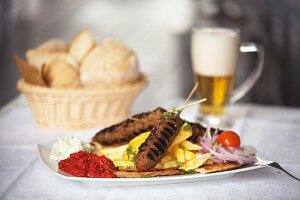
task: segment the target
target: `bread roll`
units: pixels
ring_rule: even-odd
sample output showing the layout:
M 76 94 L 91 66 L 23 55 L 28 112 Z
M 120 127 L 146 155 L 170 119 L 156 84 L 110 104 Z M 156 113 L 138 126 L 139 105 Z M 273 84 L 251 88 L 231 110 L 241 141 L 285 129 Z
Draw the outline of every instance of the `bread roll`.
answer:
M 46 64 L 46 65 L 50 63 L 51 61 L 56 60 L 62 60 L 68 62 L 72 67 L 77 68 L 78 68 L 78 64 L 76 60 L 70 55 L 66 52 L 58 51 L 47 51 L 36 49 L 31 49 L 26 52 L 26 56 L 27 60 L 31 65 L 35 67 L 39 70 L 41 70 L 42 66 Z
M 134 52 L 125 45 L 119 41 L 112 38 L 108 38 L 91 50 L 89 54 L 85 58 L 82 63 L 80 71 L 81 77 L 81 81 L 84 85 L 88 86 L 116 84 L 120 84 L 136 80 L 140 75 L 138 68 L 138 63 L 137 58 Z
M 68 45 L 64 40 L 58 39 L 52 39 L 48 40 L 42 44 L 37 47 L 38 50 L 47 51 L 62 51 L 66 52 L 68 49 Z
M 79 76 L 78 72 L 74 67 L 70 66 L 68 62 L 61 60 L 54 60 L 47 64 L 42 67 L 42 77 L 49 87 L 58 88 L 65 88 L 76 87 L 80 86 Z
M 93 34 L 89 31 L 85 30 L 87 31 L 82 31 L 77 34 L 72 41 L 69 48 L 69 53 L 75 58 L 76 58 L 79 63 L 81 63 L 83 59 L 92 48 L 93 47 L 94 47 L 96 39 Z

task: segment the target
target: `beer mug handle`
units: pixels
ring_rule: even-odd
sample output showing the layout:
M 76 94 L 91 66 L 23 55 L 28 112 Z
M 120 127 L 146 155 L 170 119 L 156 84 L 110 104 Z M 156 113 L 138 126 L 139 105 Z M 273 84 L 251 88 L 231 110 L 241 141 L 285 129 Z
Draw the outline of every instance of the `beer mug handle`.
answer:
M 230 103 L 234 103 L 244 96 L 254 85 L 257 81 L 261 74 L 263 69 L 264 59 L 264 50 L 262 46 L 256 43 L 251 42 L 249 43 L 242 43 L 240 47 L 240 50 L 242 53 L 255 52 L 258 54 L 257 61 L 255 68 L 245 81 L 237 88 L 233 90 L 233 92 L 229 100 Z

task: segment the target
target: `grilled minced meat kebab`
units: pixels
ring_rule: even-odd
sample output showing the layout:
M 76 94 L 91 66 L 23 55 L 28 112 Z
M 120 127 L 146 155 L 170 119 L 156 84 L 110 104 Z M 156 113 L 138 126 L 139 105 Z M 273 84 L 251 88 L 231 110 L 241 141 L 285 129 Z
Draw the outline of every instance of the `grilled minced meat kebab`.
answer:
M 163 157 L 166 153 L 171 144 L 179 133 L 180 128 L 183 124 L 183 120 L 176 114 L 171 117 L 165 118 L 160 120 L 156 127 L 151 130 L 150 134 L 145 141 L 139 148 L 136 158 L 136 167 L 138 171 L 145 171 L 150 169 L 156 165 Z
M 93 137 L 93 141 L 95 141 L 103 145 L 108 145 L 128 142 L 136 136 L 140 134 L 141 133 L 146 132 L 151 130 L 156 126 L 163 115 L 166 111 L 166 110 L 160 107 L 159 107 L 154 110 L 150 112 L 146 112 L 135 115 L 121 122 L 106 128 L 100 131 Z
M 121 122 L 101 130 L 93 137 L 93 141 L 95 141 L 103 145 L 116 145 L 128 142 L 136 136 L 144 132 L 151 131 L 160 121 L 164 117 L 164 113 L 168 112 L 164 108 L 158 107 L 152 111 L 148 112 L 141 113 L 133 116 Z M 195 142 L 197 138 L 205 133 L 206 128 L 197 123 L 190 123 L 193 131 L 193 135 L 188 139 L 192 142 Z M 213 132 L 216 129 L 212 129 Z

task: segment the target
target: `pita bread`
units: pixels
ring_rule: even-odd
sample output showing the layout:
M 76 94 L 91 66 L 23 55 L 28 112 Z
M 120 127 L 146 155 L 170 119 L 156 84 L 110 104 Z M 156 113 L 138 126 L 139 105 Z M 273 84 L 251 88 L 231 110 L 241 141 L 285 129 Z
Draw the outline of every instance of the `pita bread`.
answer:
M 87 31 L 82 31 L 77 34 L 72 41 L 69 48 L 69 52 L 73 57 L 77 59 L 78 62 L 82 62 L 83 59 L 96 43 L 96 39 L 90 31 L 86 30 Z
M 195 171 L 199 173 L 204 174 L 216 172 L 225 171 L 238 168 L 242 165 L 241 164 L 233 162 L 229 162 L 227 163 L 215 164 L 209 165 L 205 165 L 196 169 Z
M 114 173 L 117 177 L 122 178 L 137 178 L 154 177 L 163 176 L 176 175 L 180 175 L 184 174 L 184 170 L 178 169 L 151 169 L 153 170 L 146 171 L 142 171 L 140 172 L 131 170 L 118 170 L 114 171 Z
M 105 84 L 120 84 L 131 81 L 136 80 L 140 75 L 138 68 L 138 63 L 137 58 L 133 51 L 119 41 L 115 39 L 110 38 L 105 40 L 99 45 L 92 49 L 90 53 L 86 56 L 82 63 L 80 71 L 82 83 L 87 86 L 91 86 Z
M 37 47 L 36 49 L 44 51 L 62 51 L 66 52 L 68 48 L 68 44 L 63 40 L 59 39 L 52 39 L 48 40 L 42 44 Z
M 42 78 L 40 71 L 34 67 L 33 67 L 28 63 L 17 55 L 15 53 L 14 57 L 16 64 L 20 72 L 23 79 L 27 82 L 33 84 L 42 86 L 46 86 L 46 85 Z
M 59 60 L 54 60 L 47 64 L 42 67 L 42 76 L 48 86 L 55 88 L 67 88 L 76 87 L 80 86 L 80 84 L 78 72 L 75 68 L 71 67 L 66 61 L 61 60 L 57 59 Z
M 117 177 L 122 178 L 134 178 L 153 177 L 163 176 L 178 175 L 182 175 L 186 172 L 185 171 L 181 169 L 171 168 L 169 169 L 152 169 L 148 171 L 143 171 L 139 172 L 134 170 L 118 170 L 114 171 L 114 173 Z M 205 165 L 195 170 L 198 173 L 204 174 L 229 170 L 239 168 L 241 165 L 237 163 L 232 162 L 228 162 L 228 163 L 217 164 Z

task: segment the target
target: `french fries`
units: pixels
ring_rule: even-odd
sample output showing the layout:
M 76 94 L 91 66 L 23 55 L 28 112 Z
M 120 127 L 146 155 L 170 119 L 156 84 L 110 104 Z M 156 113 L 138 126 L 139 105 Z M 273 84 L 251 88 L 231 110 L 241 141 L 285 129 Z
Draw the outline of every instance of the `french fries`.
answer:
M 139 135 L 132 139 L 129 143 L 129 145 L 132 149 L 137 150 L 140 145 L 145 141 L 148 136 L 149 136 L 150 132 L 146 132 L 144 133 L 143 133 Z
M 185 163 L 185 156 L 184 149 L 181 147 L 179 147 L 175 149 L 174 153 L 175 157 L 177 160 L 178 161 L 181 163 Z
M 95 153 L 98 155 L 103 155 L 113 161 L 114 165 L 123 169 L 126 169 L 131 167 L 134 166 L 134 162 L 130 161 L 130 160 L 128 155 L 124 153 L 128 147 L 128 144 L 117 147 L 111 148 L 102 148 L 96 151 Z
M 98 150 L 102 153 L 102 154 L 106 156 L 106 155 L 117 154 L 123 154 L 124 150 L 125 152 L 128 146 L 128 144 L 120 146 L 119 147 L 109 148 L 107 148 Z
M 115 154 L 111 154 L 105 155 L 106 157 L 113 161 L 114 164 L 115 160 L 125 160 L 123 158 L 123 154 L 119 153 L 120 154 L 117 153 Z
M 184 149 L 184 156 L 185 160 L 189 161 L 190 160 L 194 159 L 196 156 L 197 155 L 193 152 L 188 150 L 189 149 Z
M 180 145 L 181 146 L 188 150 L 192 151 L 193 150 L 197 150 L 195 151 L 202 149 L 202 147 L 198 145 L 194 144 L 189 141 L 185 140 L 187 141 L 183 141 Z
M 126 169 L 133 168 L 135 165 L 135 163 L 131 161 L 127 161 L 120 159 L 116 159 L 114 160 L 113 161 L 113 162 L 115 166 L 120 168 L 121 169 Z
M 163 164 L 170 161 L 174 160 L 174 156 L 172 154 L 168 153 L 162 158 L 161 163 Z
M 163 169 L 172 168 L 177 168 L 179 165 L 179 163 L 174 160 L 172 161 L 170 161 L 163 164 L 164 168 L 163 166 Z
M 181 166 L 180 169 L 184 169 L 186 171 L 193 170 L 201 166 L 202 165 L 210 158 L 211 154 L 209 153 L 206 153 L 202 154 L 200 158 L 195 157 L 194 159 L 188 161 Z
M 164 164 L 160 163 L 156 164 L 157 165 L 153 168 L 160 169 L 164 169 Z
M 192 129 L 188 123 L 184 123 L 180 129 L 178 136 L 177 136 L 171 145 L 172 146 L 168 149 L 170 149 L 174 148 L 176 146 L 189 138 L 192 134 Z

